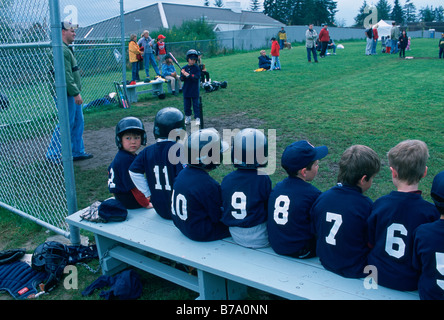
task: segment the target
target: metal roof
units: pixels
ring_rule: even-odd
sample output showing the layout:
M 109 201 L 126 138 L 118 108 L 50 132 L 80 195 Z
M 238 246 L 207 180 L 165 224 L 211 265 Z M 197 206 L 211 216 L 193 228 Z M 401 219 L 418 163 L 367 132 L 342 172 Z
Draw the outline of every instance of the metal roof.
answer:
M 135 33 L 139 37 L 143 30 L 153 31 L 162 28 L 170 28 L 173 26 L 180 26 L 185 21 L 203 19 L 212 24 L 227 24 L 236 25 L 251 27 L 251 26 L 264 27 L 279 27 L 284 25 L 282 23 L 267 16 L 261 12 L 245 11 L 236 12 L 228 8 L 223 8 L 165 3 L 160 2 L 155 4 L 124 13 L 125 27 L 125 36 L 128 37 L 131 33 Z M 77 29 L 77 39 L 95 39 L 120 38 L 121 29 L 120 15 Z

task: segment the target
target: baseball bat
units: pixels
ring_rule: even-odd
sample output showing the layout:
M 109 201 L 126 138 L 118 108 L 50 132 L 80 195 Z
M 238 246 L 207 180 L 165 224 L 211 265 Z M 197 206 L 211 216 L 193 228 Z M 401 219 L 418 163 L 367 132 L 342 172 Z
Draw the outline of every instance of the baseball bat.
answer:
M 177 60 L 171 52 L 169 54 L 171 57 L 174 63 L 181 69 L 182 69 L 181 65 L 179 64 Z

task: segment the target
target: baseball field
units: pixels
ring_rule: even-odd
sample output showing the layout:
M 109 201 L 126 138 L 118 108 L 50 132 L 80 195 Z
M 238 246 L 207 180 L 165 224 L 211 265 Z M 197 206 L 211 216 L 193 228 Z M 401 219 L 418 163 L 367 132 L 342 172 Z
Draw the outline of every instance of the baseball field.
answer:
M 367 195 L 374 200 L 394 189 L 386 155 L 390 148 L 405 139 L 419 139 L 425 141 L 429 149 L 428 174 L 419 184 L 424 198 L 430 201 L 430 188 L 433 177 L 444 168 L 444 103 L 442 94 L 444 61 L 438 59 L 438 39 L 412 39 L 411 50 L 406 52 L 407 59 L 380 53 L 380 43 L 375 56 L 364 56 L 365 44 L 363 40 L 336 42 L 343 45 L 345 49 L 337 49 L 336 54 L 319 59 L 319 63 L 307 63 L 305 46 L 297 44 L 280 52 L 281 71 L 254 72 L 257 67 L 259 51 L 238 53 L 204 60 L 212 80 L 228 82 L 229 87 L 208 93 L 202 90 L 205 126 L 215 128 L 222 134 L 224 129 L 232 130 L 252 127 L 264 130 L 265 134 L 276 132 L 275 138 L 269 135 L 269 142 L 276 147 L 270 149 L 270 176 L 274 185 L 286 176 L 280 165 L 280 157 L 285 147 L 292 142 L 303 139 L 310 141 L 314 146 L 325 145 L 329 148 L 329 155 L 320 161 L 319 173 L 312 183 L 323 192 L 335 184 L 338 171 L 338 162 L 344 150 L 354 144 L 366 145 L 377 151 L 382 163 L 382 167 Z M 97 108 L 85 112 L 85 143 L 87 151 L 96 155 L 93 159 L 75 163 L 75 170 L 78 208 L 83 208 L 97 200 L 102 200 L 110 196 L 107 187 L 107 168 L 117 150 L 114 141 L 114 127 L 121 118 L 131 115 L 143 119 L 148 135 L 148 144 L 154 143 L 152 132 L 152 122 L 157 111 L 164 107 L 173 106 L 183 110 L 182 96 L 168 95 L 163 101 L 146 94 L 128 109 L 121 109 L 114 105 Z M 0 208 L 0 249 L 25 247 L 29 254 L 52 233 L 5 210 Z M 150 275 L 143 274 L 144 291 L 141 299 L 195 299 L 197 294 Z M 52 293 L 39 298 L 56 300 L 83 299 L 81 291 L 99 276 L 79 266 L 78 271 L 78 289 L 65 290 L 62 282 Z M 234 168 L 230 165 L 222 165 L 210 174 L 219 181 Z M 251 290 L 252 299 L 274 298 L 266 294 Z M 7 294 L 0 293 L 0 299 L 11 299 Z M 98 292 L 86 299 L 99 299 Z M 97 267 L 97 262 L 92 262 L 91 267 Z M 92 240 L 92 235 L 84 234 Z

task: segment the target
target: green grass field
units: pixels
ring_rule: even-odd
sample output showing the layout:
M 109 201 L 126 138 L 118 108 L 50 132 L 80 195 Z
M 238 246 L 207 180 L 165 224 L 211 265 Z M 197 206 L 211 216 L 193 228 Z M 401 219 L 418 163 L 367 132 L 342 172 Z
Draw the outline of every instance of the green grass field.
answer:
M 374 200 L 394 189 L 386 156 L 390 148 L 405 139 L 419 139 L 425 141 L 429 148 L 428 174 L 420 183 L 424 198 L 430 201 L 430 188 L 433 177 L 444 168 L 444 104 L 442 100 L 443 61 L 438 59 L 437 41 L 433 39 L 412 39 L 411 51 L 405 53 L 415 59 L 399 59 L 397 55 L 380 54 L 373 56 L 364 56 L 365 41 L 338 41 L 346 48 L 337 50 L 337 55 L 319 59 L 319 64 L 307 63 L 305 47 L 297 45 L 290 50 L 281 51 L 282 71 L 256 72 L 259 50 L 204 60 L 213 80 L 228 81 L 228 88 L 209 93 L 202 91 L 206 127 L 214 125 L 218 129 L 239 129 L 252 126 L 266 131 L 270 129 L 276 130 L 276 170 L 271 177 L 274 185 L 286 176 L 280 166 L 280 156 L 285 147 L 296 140 L 306 139 L 315 145 L 326 145 L 329 149 L 329 155 L 321 161 L 318 175 L 312 183 L 322 191 L 334 185 L 336 181 L 338 160 L 345 149 L 354 144 L 364 144 L 375 150 L 381 158 L 382 167 L 367 195 Z M 151 120 L 159 109 L 170 105 L 183 110 L 182 97 L 169 96 L 164 100 L 159 100 L 148 95 L 129 109 L 118 109 L 114 105 L 85 112 L 86 130 L 95 130 L 105 127 L 113 127 L 123 117 L 129 115 Z M 1 209 L 0 226 L 0 241 L 6 248 L 19 247 L 30 241 L 38 245 L 46 234 L 44 230 Z M 99 168 L 92 170 L 80 170 L 76 167 L 76 183 L 79 209 L 87 206 L 94 201 L 109 196 L 106 183 L 106 170 L 108 163 Z M 143 299 L 194 299 L 195 294 L 149 275 L 145 275 Z M 83 299 L 79 293 L 98 276 L 82 270 L 79 276 L 79 290 L 67 291 L 62 286 L 44 299 Z M 219 181 L 234 168 L 229 165 L 221 165 L 212 175 Z M 15 235 L 29 233 L 29 240 Z M 261 293 L 253 292 L 252 297 L 262 297 Z

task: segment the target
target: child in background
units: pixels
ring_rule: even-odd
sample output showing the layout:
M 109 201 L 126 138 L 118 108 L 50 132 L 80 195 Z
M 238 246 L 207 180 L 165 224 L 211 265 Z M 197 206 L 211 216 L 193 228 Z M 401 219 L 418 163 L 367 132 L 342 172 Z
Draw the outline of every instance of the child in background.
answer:
M 200 126 L 200 111 L 199 106 L 200 84 L 200 80 L 201 76 L 200 69 L 197 64 L 198 58 L 198 51 L 192 49 L 187 52 L 186 59 L 188 64 L 181 69 L 181 74 L 180 78 L 183 83 L 183 96 L 184 102 L 185 124 L 190 124 L 192 111 L 191 110 L 191 106 L 193 106 L 194 115 L 196 124 L 196 126 Z
M 412 266 L 413 238 L 415 229 L 422 224 L 435 221 L 439 218 L 439 214 L 435 206 L 423 199 L 418 188 L 420 180 L 426 176 L 427 170 L 426 162 L 429 156 L 428 148 L 424 142 L 419 140 L 406 140 L 399 143 L 388 152 L 388 160 L 392 175 L 392 181 L 397 190 L 375 200 L 371 215 L 368 220 L 369 236 L 369 244 L 372 248 L 368 257 L 368 263 L 377 267 L 377 284 L 397 290 L 408 291 L 416 290 L 419 274 Z
M 272 37 L 271 39 L 272 43 L 271 52 L 271 65 L 270 70 L 280 70 L 281 68 L 281 66 L 279 58 L 280 52 L 279 54 L 280 48 L 279 44 L 275 37 Z
M 386 53 L 390 54 L 391 52 L 391 43 L 392 43 L 389 35 L 388 37 L 387 35 L 386 40 L 386 44 L 385 42 L 386 48 Z
M 159 215 L 165 219 L 171 219 L 171 197 L 174 180 L 183 167 L 184 161 L 180 162 L 179 147 L 175 155 L 172 148 L 179 146 L 175 140 L 181 136 L 181 132 L 185 129 L 183 113 L 174 107 L 167 107 L 158 111 L 154 120 L 154 126 L 153 131 L 156 143 L 145 148 L 138 155 L 129 168 L 129 173 L 133 182 L 140 191 L 146 195 L 151 195 L 151 201 L 154 208 Z
M 228 227 L 221 222 L 222 212 L 222 197 L 220 184 L 213 178 L 208 173 L 220 166 L 222 153 L 228 148 L 227 144 L 221 140 L 218 132 L 212 128 L 193 131 L 189 136 L 185 144 L 187 151 L 188 161 L 187 165 L 179 174 L 174 183 L 171 208 L 173 221 L 177 228 L 188 238 L 195 241 L 208 241 L 219 240 L 230 236 Z
M 157 42 L 155 46 L 155 53 L 158 58 L 159 62 L 160 66 L 161 65 L 164 63 L 167 52 L 167 48 L 165 43 L 164 41 L 166 37 L 164 35 L 160 34 L 157 38 Z
M 439 59 L 444 58 L 444 33 L 442 33 L 442 36 L 440 40 L 439 41 Z
M 238 168 L 224 177 L 221 183 L 223 206 L 223 213 L 221 221 L 228 226 L 234 241 L 243 246 L 253 248 L 259 248 L 268 246 L 267 219 L 267 205 L 272 183 L 270 177 L 263 172 L 259 172 L 257 168 L 266 167 L 268 162 L 268 144 L 265 135 L 257 129 L 247 128 L 235 135 L 231 154 L 234 167 Z
M 139 191 L 131 180 L 128 170 L 136 157 L 136 153 L 142 145 L 146 145 L 147 139 L 143 124 L 138 118 L 132 117 L 125 117 L 118 122 L 116 129 L 115 141 L 119 150 L 108 169 L 108 187 L 110 192 L 114 194 L 114 197 L 118 200 L 128 209 L 132 209 L 144 207 L 147 208 L 152 208 L 150 201 L 150 194 L 148 193 L 145 195 Z
M 172 89 L 172 93 L 173 95 L 177 95 L 178 93 L 182 92 L 182 83 L 180 79 L 180 77 L 177 73 L 171 57 L 168 53 L 165 57 L 165 61 L 162 65 L 162 75 L 165 79 L 170 81 L 170 84 Z
M 371 187 L 374 176 L 380 171 L 380 160 L 375 151 L 365 145 L 353 145 L 343 153 L 339 162 L 338 184 L 326 191 L 318 197 L 311 210 L 311 215 L 317 240 L 316 252 L 323 266 L 328 270 L 345 277 L 352 278 L 360 278 L 364 276 L 364 269 L 367 265 L 367 255 L 369 251 L 367 232 L 367 220 L 371 212 L 373 201 L 363 194 Z
M 267 222 L 269 235 L 269 239 L 271 246 L 276 253 L 290 256 L 298 258 L 309 258 L 316 255 L 315 240 L 311 225 L 310 210 L 315 201 L 322 192 L 309 183 L 315 178 L 318 172 L 319 164 L 319 160 L 325 157 L 328 153 L 327 146 L 315 147 L 305 140 L 293 143 L 286 147 L 282 155 L 281 162 L 282 167 L 286 170 L 288 177 L 277 184 L 270 194 L 268 205 L 268 218 Z
M 433 181 L 431 191 L 431 195 L 436 207 L 440 213 L 440 219 L 434 222 L 421 225 L 416 229 L 414 240 L 413 253 L 413 266 L 420 272 L 420 276 L 418 284 L 418 291 L 421 300 L 444 300 L 444 273 L 443 269 L 444 263 L 444 171 L 442 171 L 436 175 Z

